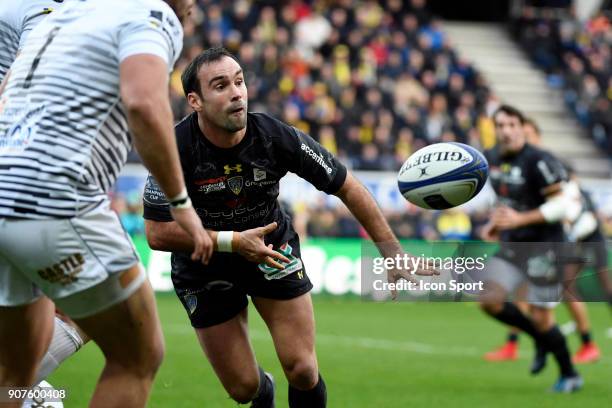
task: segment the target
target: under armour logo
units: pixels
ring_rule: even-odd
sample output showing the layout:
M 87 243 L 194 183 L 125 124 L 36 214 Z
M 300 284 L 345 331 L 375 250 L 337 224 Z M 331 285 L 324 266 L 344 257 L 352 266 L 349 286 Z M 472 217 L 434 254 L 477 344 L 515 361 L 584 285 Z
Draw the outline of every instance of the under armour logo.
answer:
M 234 165 L 236 166 L 224 165 L 224 170 L 226 175 L 231 173 L 232 171 L 239 172 L 237 173 L 242 172 L 242 166 L 243 165 L 239 164 Z

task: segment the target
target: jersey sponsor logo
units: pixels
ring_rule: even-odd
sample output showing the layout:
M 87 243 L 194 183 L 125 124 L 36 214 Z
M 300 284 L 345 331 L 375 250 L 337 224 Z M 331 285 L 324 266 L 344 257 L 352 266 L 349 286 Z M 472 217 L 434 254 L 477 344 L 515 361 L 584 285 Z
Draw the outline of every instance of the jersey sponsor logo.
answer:
M 221 191 L 225 189 L 225 183 L 223 182 L 218 182 L 218 183 L 203 185 L 199 186 L 198 191 L 199 192 L 206 194 L 213 192 Z
M 525 183 L 525 179 L 523 176 L 521 167 L 512 166 L 504 162 L 499 169 L 497 168 L 490 172 L 490 176 L 492 180 L 497 180 L 501 183 L 509 184 L 514 185 L 521 185 Z
M 222 176 L 220 177 L 198 180 L 197 180 L 193 182 L 197 185 L 203 185 L 214 184 L 225 181 L 227 178 L 226 176 Z
M 45 105 L 40 105 L 27 111 L 19 111 L 19 113 L 15 114 L 16 119 L 14 123 L 7 131 L 5 136 L 0 139 L 0 153 L 17 153 L 23 151 L 29 145 L 36 134 L 38 129 L 37 125 L 46 112 L 46 108 Z M 6 116 L 12 116 L 7 111 Z
M 243 171 L 242 166 L 242 164 L 237 164 L 233 166 L 230 166 L 229 164 L 225 164 L 227 165 L 224 165 L 224 174 L 228 175 L 235 171 L 235 172 L 239 173 Z
M 277 250 L 289 259 L 288 263 L 278 261 L 286 268 L 282 269 L 274 268 L 262 263 L 258 265 L 258 269 L 262 271 L 266 280 L 273 280 L 280 279 L 296 272 L 298 272 L 299 279 L 303 279 L 303 264 L 300 258 L 295 257 L 292 253 L 293 248 L 289 243 L 285 243 Z
M 240 205 L 239 208 L 229 208 L 223 211 L 209 211 L 205 209 L 199 208 L 196 211 L 206 228 L 231 228 L 233 229 L 236 224 L 241 224 L 259 221 L 267 216 L 274 207 L 273 205 L 268 205 L 267 201 L 263 201 L 252 205 Z M 244 201 L 240 200 L 241 204 Z
M 83 266 L 85 262 L 83 255 L 79 253 L 71 255 L 57 263 L 38 271 L 38 275 L 43 279 L 51 283 L 58 283 L 65 286 L 78 280 L 77 275 L 83 270 Z
M 274 180 L 252 181 L 248 180 L 244 183 L 246 187 L 264 187 L 275 184 L 278 182 Z
M 265 180 L 267 176 L 266 171 L 262 169 L 257 168 L 253 168 L 253 179 L 255 182 L 263 180 Z
M 223 176 L 214 178 L 207 179 L 197 180 L 193 183 L 198 186 L 197 191 L 206 194 L 213 192 L 225 190 L 225 182 L 228 176 Z
M 310 157 L 329 174 L 331 174 L 333 170 L 332 169 L 326 162 L 325 159 L 322 154 L 317 155 L 317 153 L 304 143 L 302 143 L 301 146 L 301 150 L 302 150 Z
M 242 190 L 243 184 L 244 184 L 243 177 L 241 176 L 234 176 L 236 177 L 229 178 L 227 181 L 228 186 L 232 192 L 236 195 L 239 195 Z

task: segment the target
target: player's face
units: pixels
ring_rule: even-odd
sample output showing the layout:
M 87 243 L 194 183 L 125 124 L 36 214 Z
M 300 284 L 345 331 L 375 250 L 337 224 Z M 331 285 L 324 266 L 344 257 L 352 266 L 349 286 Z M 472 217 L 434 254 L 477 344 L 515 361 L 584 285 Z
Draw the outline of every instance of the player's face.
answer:
M 529 124 L 525 124 L 524 127 L 524 131 L 526 139 L 527 142 L 532 145 L 537 146 L 540 144 L 540 136 L 537 131 L 533 126 Z
M 224 56 L 222 59 L 202 66 L 198 74 L 200 80 L 202 100 L 200 115 L 209 122 L 231 133 L 236 132 L 245 128 L 247 119 L 247 90 L 242 69 L 234 59 Z
M 178 18 L 184 26 L 191 15 L 195 0 L 170 0 L 168 2 L 175 12 Z
M 503 152 L 510 153 L 520 151 L 525 143 L 525 135 L 524 130 L 519 118 L 508 114 L 504 112 L 498 112 L 494 119 L 495 124 L 497 139 Z

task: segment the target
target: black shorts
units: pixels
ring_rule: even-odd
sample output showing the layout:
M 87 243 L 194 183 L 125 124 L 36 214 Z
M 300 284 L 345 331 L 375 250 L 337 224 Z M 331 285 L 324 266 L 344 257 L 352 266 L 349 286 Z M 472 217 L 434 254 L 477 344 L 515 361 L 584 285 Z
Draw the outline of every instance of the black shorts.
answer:
M 578 245 L 579 251 L 584 263 L 593 267 L 598 270 L 608 267 L 608 255 L 606 238 L 603 235 L 599 228 L 596 231 L 579 242 Z
M 504 242 L 500 243 L 500 250 L 494 255 L 510 263 L 525 274 L 525 279 L 537 286 L 545 286 L 557 284 L 562 282 L 564 278 L 564 271 L 567 264 L 576 262 L 576 251 L 574 243 L 566 242 L 552 242 L 545 241 L 541 242 Z
M 237 254 L 215 253 L 211 259 L 208 265 L 196 264 L 192 263 L 190 267 L 172 271 L 172 281 L 177 295 L 185 308 L 194 328 L 205 328 L 219 324 L 231 319 L 240 313 L 248 304 L 247 296 L 283 300 L 293 299 L 312 290 L 312 285 L 305 271 L 300 255 L 299 239 L 297 234 L 288 242 L 288 246 L 280 246 L 286 254 L 290 253 L 295 259 L 284 269 L 291 274 L 277 279 L 267 279 L 266 274 L 260 265 L 249 261 Z M 274 272 L 268 268 L 266 272 Z

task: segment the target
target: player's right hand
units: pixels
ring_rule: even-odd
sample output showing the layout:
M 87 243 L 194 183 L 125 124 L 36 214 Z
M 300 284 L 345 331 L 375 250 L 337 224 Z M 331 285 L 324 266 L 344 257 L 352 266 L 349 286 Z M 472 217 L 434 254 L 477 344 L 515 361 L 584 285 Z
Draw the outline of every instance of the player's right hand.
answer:
M 179 209 L 171 208 L 171 213 L 173 218 L 181 228 L 187 232 L 192 238 L 194 245 L 194 250 L 191 256 L 192 261 L 196 261 L 201 260 L 202 263 L 207 265 L 213 253 L 214 247 L 213 242 L 208 233 L 204 228 L 200 219 L 193 207 Z
M 481 231 L 481 237 L 484 241 L 491 242 L 498 241 L 499 239 L 499 232 L 497 229 L 495 224 L 491 222 L 489 222 L 482 227 L 480 233 Z
M 251 262 L 259 263 L 263 263 L 271 267 L 284 270 L 284 266 L 277 261 L 278 260 L 287 263 L 291 262 L 284 255 L 272 249 L 272 245 L 266 247 L 264 236 L 277 229 L 277 223 L 273 222 L 263 227 L 259 227 L 243 231 L 239 233 L 239 241 L 234 250 Z

